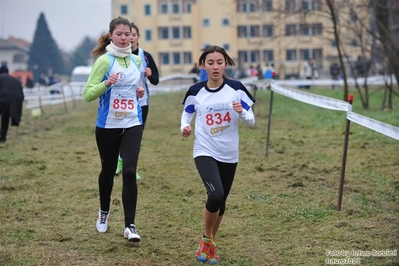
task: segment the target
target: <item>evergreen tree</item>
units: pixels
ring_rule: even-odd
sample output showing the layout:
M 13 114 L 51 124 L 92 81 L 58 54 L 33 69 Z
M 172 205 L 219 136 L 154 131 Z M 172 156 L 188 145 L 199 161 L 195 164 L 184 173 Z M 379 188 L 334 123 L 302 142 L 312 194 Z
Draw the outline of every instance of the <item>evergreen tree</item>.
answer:
M 60 52 L 56 43 L 52 37 L 50 32 L 45 18 L 44 13 L 40 13 L 39 19 L 38 19 L 33 41 L 29 52 L 28 69 L 33 72 L 35 76 L 36 81 L 41 72 L 47 75 L 56 73 L 63 74 L 64 70 L 63 66 L 64 64 L 62 56 Z
M 97 45 L 97 41 L 86 36 L 78 47 L 76 48 L 71 57 L 71 61 L 73 68 L 74 66 L 85 65 L 90 65 L 91 53 L 92 49 Z

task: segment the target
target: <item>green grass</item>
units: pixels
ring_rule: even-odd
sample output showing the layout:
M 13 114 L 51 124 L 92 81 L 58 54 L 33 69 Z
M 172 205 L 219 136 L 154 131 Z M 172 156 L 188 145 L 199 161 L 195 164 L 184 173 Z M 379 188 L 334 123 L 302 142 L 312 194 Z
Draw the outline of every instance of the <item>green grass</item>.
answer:
M 103 235 L 96 232 L 95 225 L 99 203 L 97 181 L 100 165 L 94 134 L 97 103 L 80 103 L 66 112 L 63 106 L 45 107 L 43 121 L 30 115 L 29 110 L 25 110 L 20 127 L 10 127 L 8 142 L 0 147 L 0 265 L 201 265 L 195 258 L 194 253 L 203 229 L 203 210 L 206 194 L 192 159 L 193 136 L 187 139 L 181 138 L 179 128 L 184 92 L 156 95 L 152 96 L 149 116 L 143 138 L 138 170 L 143 179 L 139 183 L 139 197 L 136 223 L 142 240 L 139 244 L 129 243 L 123 237 L 124 224 L 121 197 L 121 177 L 116 175 L 113 191 L 109 231 Z M 269 152 L 265 157 L 270 92 L 258 91 L 255 109 L 256 123 L 253 128 L 240 127 L 240 160 L 235 181 L 227 203 L 227 210 L 218 235 L 220 265 L 324 265 L 328 250 L 398 250 L 399 236 L 399 179 L 399 141 L 352 123 L 349 140 L 342 210 L 337 212 L 338 189 L 340 180 L 346 117 L 344 112 L 322 109 L 275 94 Z M 398 113 L 399 99 L 395 99 L 393 111 L 379 111 L 382 96 L 377 93 L 373 94 L 370 111 L 362 110 L 355 93 L 354 112 L 394 125 L 399 126 Z M 361 257 L 361 265 L 399 265 L 399 257 L 369 257 Z M 341 100 L 343 91 L 313 90 L 310 91 Z

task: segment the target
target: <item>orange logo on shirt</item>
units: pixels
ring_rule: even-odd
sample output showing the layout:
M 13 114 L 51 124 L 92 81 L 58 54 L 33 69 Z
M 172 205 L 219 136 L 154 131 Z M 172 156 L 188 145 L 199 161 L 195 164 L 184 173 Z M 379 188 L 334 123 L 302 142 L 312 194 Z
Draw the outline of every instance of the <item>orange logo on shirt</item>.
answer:
M 220 132 L 223 133 L 224 130 L 230 127 L 230 125 L 226 125 L 228 126 L 222 126 L 218 127 L 210 128 L 210 134 L 213 135 L 214 135 Z

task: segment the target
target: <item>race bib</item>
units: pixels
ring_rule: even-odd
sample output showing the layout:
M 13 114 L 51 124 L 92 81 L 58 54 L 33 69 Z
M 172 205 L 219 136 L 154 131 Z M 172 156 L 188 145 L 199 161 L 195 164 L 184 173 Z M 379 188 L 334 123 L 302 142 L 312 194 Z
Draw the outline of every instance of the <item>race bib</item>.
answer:
M 224 102 L 220 103 L 216 103 L 205 106 L 201 108 L 201 121 L 205 128 L 209 136 L 216 136 L 227 133 L 232 131 L 232 124 L 231 124 L 233 112 L 232 102 Z

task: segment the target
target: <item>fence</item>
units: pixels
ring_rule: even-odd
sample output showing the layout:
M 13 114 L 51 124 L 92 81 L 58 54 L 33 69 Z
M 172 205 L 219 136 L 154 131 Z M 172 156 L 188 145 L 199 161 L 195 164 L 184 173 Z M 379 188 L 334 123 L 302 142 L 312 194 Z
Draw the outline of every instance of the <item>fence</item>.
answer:
M 270 85 L 271 92 L 270 99 L 269 119 L 268 123 L 266 147 L 266 156 L 268 156 L 269 145 L 270 141 L 270 133 L 272 117 L 273 99 L 274 92 L 293 99 L 299 101 L 309 104 L 327 109 L 334 110 L 343 111 L 347 113 L 346 117 L 347 121 L 345 133 L 344 149 L 342 163 L 337 210 L 340 211 L 342 203 L 344 178 L 346 166 L 346 158 L 349 136 L 350 123 L 351 121 L 392 138 L 399 140 L 399 128 L 368 117 L 363 116 L 352 111 L 352 105 L 353 95 L 351 95 L 347 102 L 323 96 L 317 95 L 300 90 L 285 88 L 276 84 L 273 80 Z

